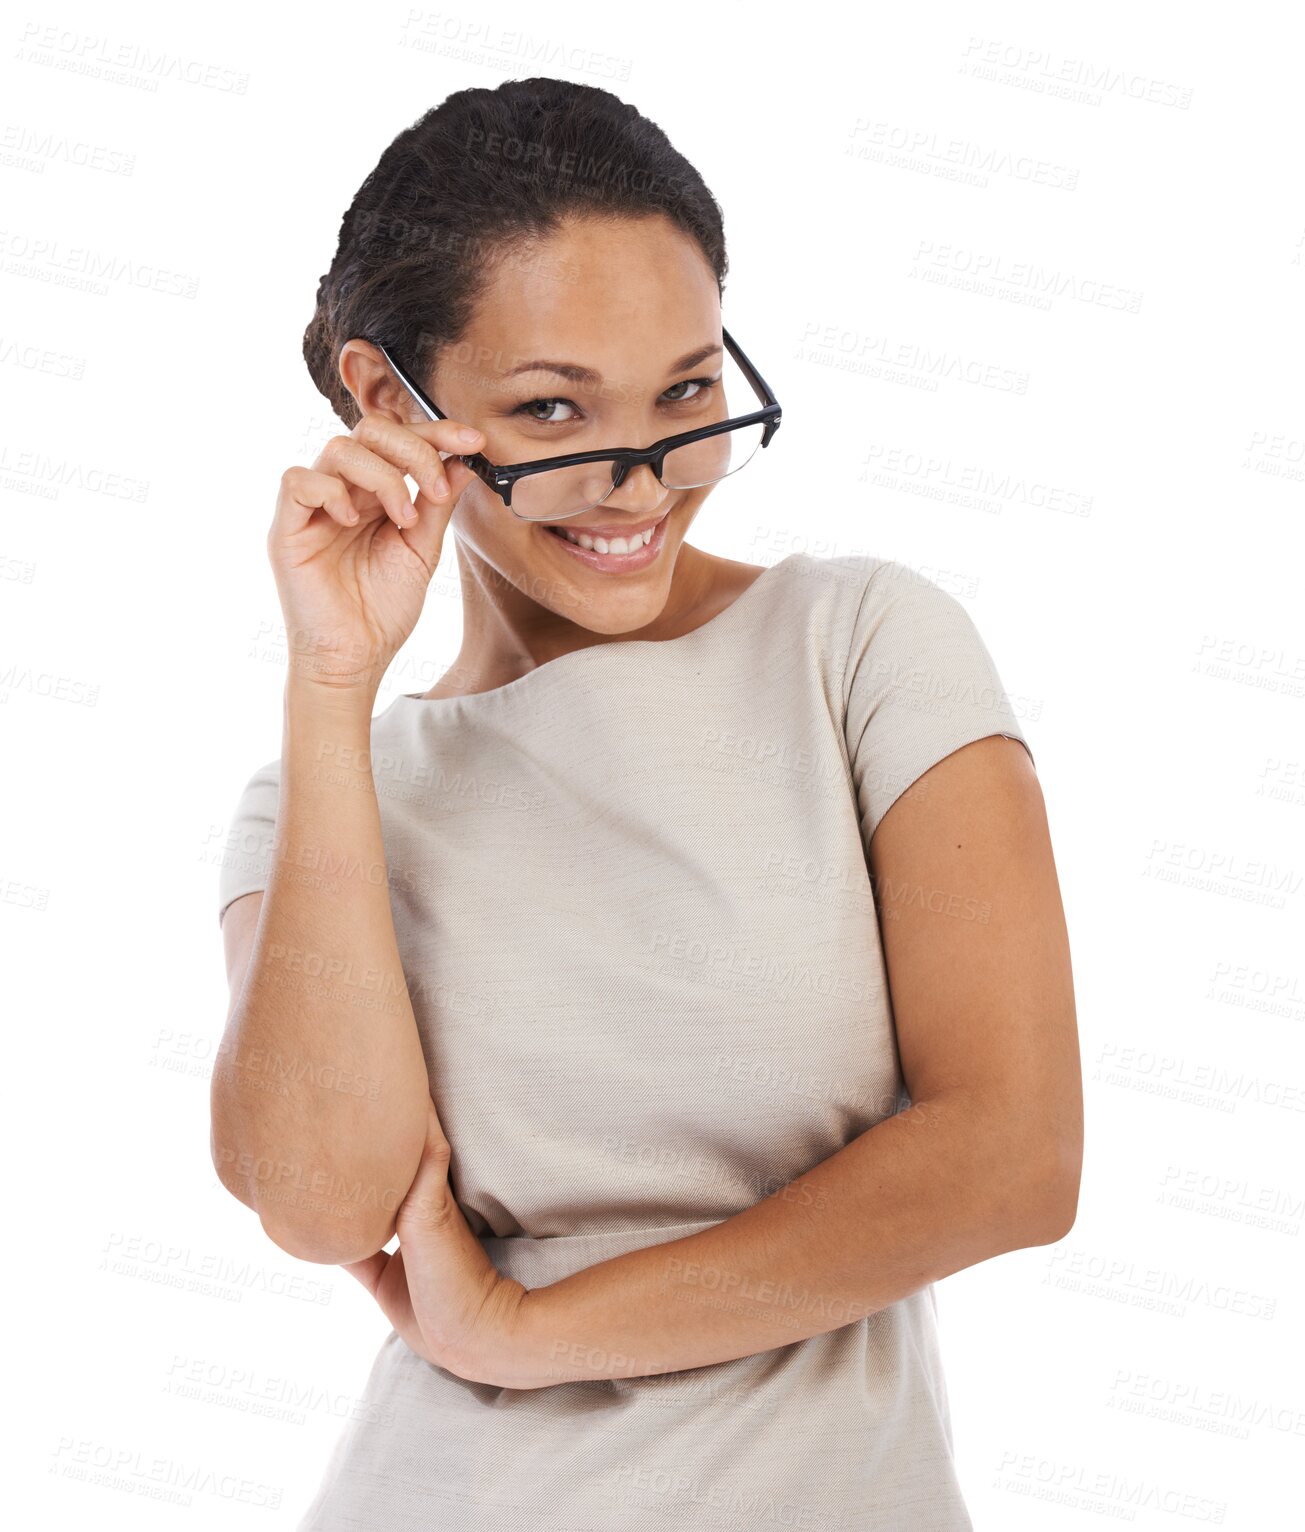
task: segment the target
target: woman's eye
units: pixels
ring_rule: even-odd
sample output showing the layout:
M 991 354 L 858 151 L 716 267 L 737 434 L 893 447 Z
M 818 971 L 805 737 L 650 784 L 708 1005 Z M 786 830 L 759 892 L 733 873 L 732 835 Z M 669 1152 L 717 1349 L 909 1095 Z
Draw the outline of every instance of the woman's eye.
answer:
M 672 385 L 670 389 L 665 391 L 667 395 L 674 395 L 670 402 L 684 402 L 698 397 L 698 394 L 675 394 L 676 390 L 692 388 L 701 392 L 712 387 L 717 380 L 704 378 L 702 379 L 688 380 Z
M 524 415 L 530 419 L 544 423 L 564 423 L 554 418 L 550 418 L 550 412 L 555 408 L 560 405 L 570 409 L 574 408 L 569 401 L 559 398 L 541 398 L 525 402 L 517 407 L 516 413 Z M 542 406 L 544 413 L 540 414 L 534 413 L 536 408 Z
M 551 424 L 572 423 L 579 418 L 575 405 L 569 400 L 559 397 L 542 397 L 516 405 L 512 413 L 538 423 Z M 680 382 L 665 390 L 662 397 L 669 403 L 704 402 L 708 392 L 719 382 L 719 378 L 699 378 Z M 559 408 L 573 413 L 561 416 L 552 413 Z

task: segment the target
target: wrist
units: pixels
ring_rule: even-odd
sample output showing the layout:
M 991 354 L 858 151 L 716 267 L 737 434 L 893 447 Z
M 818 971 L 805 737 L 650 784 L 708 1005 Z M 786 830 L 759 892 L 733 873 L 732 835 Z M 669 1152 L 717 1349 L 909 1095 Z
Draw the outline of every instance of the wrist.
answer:
M 284 695 L 286 707 L 304 707 L 333 713 L 358 714 L 370 719 L 379 687 L 379 675 L 352 679 L 336 679 L 313 675 L 293 668 L 287 676 Z
M 500 1387 L 529 1391 L 569 1379 L 552 1367 L 550 1360 L 551 1346 L 543 1323 L 546 1289 L 531 1290 L 513 1279 L 501 1278 L 497 1295 L 499 1311 L 494 1330 L 496 1338 L 486 1369 L 492 1376 L 484 1380 Z

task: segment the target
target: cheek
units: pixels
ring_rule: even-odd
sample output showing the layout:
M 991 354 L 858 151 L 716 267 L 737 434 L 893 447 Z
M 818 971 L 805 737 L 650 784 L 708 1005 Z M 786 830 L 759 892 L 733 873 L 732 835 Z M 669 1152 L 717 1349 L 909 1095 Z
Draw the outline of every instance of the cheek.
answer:
M 517 522 L 502 502 L 478 480 L 473 480 L 459 497 L 450 519 L 450 529 L 477 547 L 490 545 L 504 546 Z
M 498 571 L 523 570 L 541 557 L 540 543 L 544 534 L 533 524 L 516 517 L 498 496 L 478 481 L 468 487 L 460 497 L 450 519 L 449 531 Z

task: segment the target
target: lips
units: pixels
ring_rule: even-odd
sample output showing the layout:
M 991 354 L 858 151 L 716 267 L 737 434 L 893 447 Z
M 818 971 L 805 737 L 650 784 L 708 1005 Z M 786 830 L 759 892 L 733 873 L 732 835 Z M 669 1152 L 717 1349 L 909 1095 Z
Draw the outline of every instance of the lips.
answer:
M 561 539 L 581 548 L 589 548 L 603 555 L 618 556 L 628 556 L 648 544 L 656 530 L 656 523 L 643 533 L 624 533 L 607 537 L 597 533 L 590 536 L 585 529 L 571 529 L 549 526 L 548 530 Z M 619 549 L 614 546 L 618 541 L 622 545 Z
M 543 524 L 547 530 L 573 533 L 577 535 L 584 535 L 594 539 L 602 538 L 606 541 L 621 537 L 628 541 L 653 529 L 669 514 L 669 508 L 659 516 L 637 524 L 627 522 L 604 526 L 578 525 L 570 521 L 553 524 Z
M 625 553 L 601 552 L 596 548 L 586 548 L 570 540 L 558 524 L 541 524 L 541 529 L 553 537 L 566 557 L 587 565 L 594 570 L 614 575 L 639 572 L 657 560 L 667 535 L 668 514 L 653 523 L 649 542 L 645 544 L 640 540 L 632 550 Z M 622 529 L 622 535 L 628 537 L 630 531 Z

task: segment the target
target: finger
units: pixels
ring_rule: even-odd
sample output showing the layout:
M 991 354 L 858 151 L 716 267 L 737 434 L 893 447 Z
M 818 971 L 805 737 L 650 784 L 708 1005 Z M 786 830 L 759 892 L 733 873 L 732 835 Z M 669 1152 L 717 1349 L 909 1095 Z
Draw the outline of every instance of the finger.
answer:
M 426 1106 L 424 1155 L 432 1154 L 444 1160 L 450 1148 L 447 1138 L 443 1131 L 433 1098 L 428 1095 Z
M 370 414 L 363 416 L 353 430 L 353 438 L 395 465 L 413 478 L 434 504 L 442 506 L 453 499 L 453 490 L 441 450 L 453 454 L 468 454 L 479 450 L 484 444 L 483 433 L 476 428 L 451 420 L 425 420 L 408 423 L 397 422 L 384 415 Z
M 443 460 L 443 470 L 451 493 L 446 498 L 434 500 L 419 481 L 414 506 L 417 517 L 415 524 L 406 526 L 400 531 L 403 539 L 433 576 L 441 556 L 444 539 L 455 508 L 463 491 L 476 476 L 457 456 L 452 455 Z
M 423 1251 L 432 1252 L 442 1259 L 441 1243 L 455 1234 L 457 1225 L 465 1224 L 452 1193 L 448 1176 L 452 1153 L 450 1145 L 441 1128 L 433 1101 L 428 1099 L 425 1142 L 414 1178 L 396 1214 L 396 1229 L 401 1242 L 419 1243 Z
M 385 1281 L 379 1285 L 374 1295 L 381 1311 L 392 1327 L 410 1349 L 428 1361 L 435 1360 L 414 1311 L 408 1288 L 401 1250 L 395 1250 Z
M 272 530 L 279 535 L 293 534 L 305 528 L 316 511 L 323 510 L 343 527 L 357 524 L 359 516 L 345 483 L 336 475 L 300 466 L 292 466 L 283 473 Z
M 415 523 L 402 528 L 399 535 L 432 575 L 439 562 L 445 537 L 460 487 L 456 488 L 452 497 L 439 502 L 432 501 L 423 489 L 419 487 L 414 501 Z M 455 485 L 457 476 L 451 476 Z
M 400 469 L 349 435 L 330 439 L 314 467 L 337 475 L 348 483 L 355 484 L 373 493 L 396 525 L 402 528 L 412 525 L 416 519 L 409 490 Z
M 415 1177 L 395 1219 L 401 1247 L 407 1243 L 419 1263 L 422 1278 L 421 1291 L 411 1297 L 424 1329 L 435 1320 L 435 1333 L 444 1333 L 444 1320 L 456 1326 L 468 1313 L 445 1313 L 433 1317 L 424 1312 L 423 1298 L 433 1292 L 447 1297 L 457 1309 L 476 1310 L 497 1274 L 479 1240 L 472 1232 L 447 1183 L 452 1148 L 442 1130 L 433 1102 L 428 1105 L 427 1136 Z
M 361 1261 L 342 1264 L 342 1268 L 361 1283 L 374 1297 L 392 1254 L 382 1249 Z

